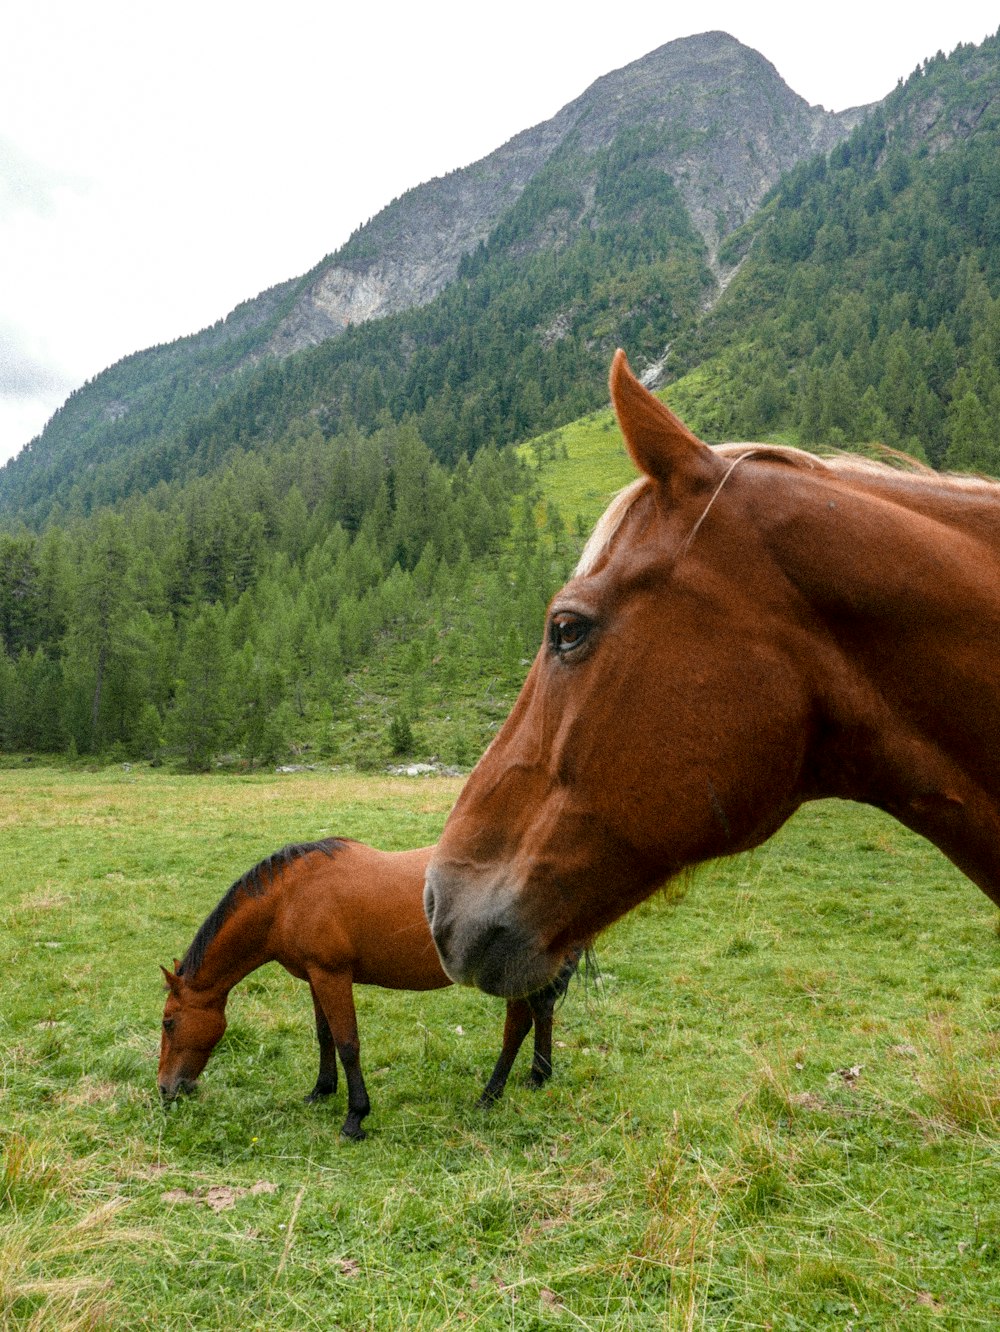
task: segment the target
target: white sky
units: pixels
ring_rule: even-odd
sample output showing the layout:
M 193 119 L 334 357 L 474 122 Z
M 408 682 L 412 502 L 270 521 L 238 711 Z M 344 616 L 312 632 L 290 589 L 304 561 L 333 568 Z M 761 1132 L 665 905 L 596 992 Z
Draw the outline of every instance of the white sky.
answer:
M 196 331 L 269 286 L 306 271 L 405 189 L 478 159 L 520 131 L 548 118 L 602 75 L 678 37 L 720 28 L 763 53 L 798 94 L 835 110 L 879 99 L 926 57 L 987 36 L 1000 26 L 996 5 L 975 0 L 901 7 L 845 0 L 836 5 L 710 0 L 682 8 L 651 0 L 601 7 L 584 0 L 509 0 L 484 7 L 456 0 L 287 1 L 265 8 L 253 0 L 7 0 L 0 21 L 0 464 L 36 434 L 72 389 L 132 351 Z

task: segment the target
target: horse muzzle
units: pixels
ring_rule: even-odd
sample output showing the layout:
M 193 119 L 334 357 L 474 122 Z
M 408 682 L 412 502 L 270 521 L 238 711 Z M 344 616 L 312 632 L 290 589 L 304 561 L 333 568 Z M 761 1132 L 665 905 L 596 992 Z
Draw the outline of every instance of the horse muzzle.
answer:
M 444 971 L 457 983 L 473 986 L 498 997 L 515 998 L 531 995 L 546 984 L 559 969 L 562 957 L 553 959 L 540 945 L 536 937 L 519 919 L 511 890 L 497 887 L 480 893 L 444 868 L 431 865 L 426 876 L 423 905 Z
M 172 1081 L 159 1081 L 158 1086 L 162 1102 L 170 1102 L 179 1096 L 193 1093 L 197 1088 L 197 1079 L 180 1078 Z

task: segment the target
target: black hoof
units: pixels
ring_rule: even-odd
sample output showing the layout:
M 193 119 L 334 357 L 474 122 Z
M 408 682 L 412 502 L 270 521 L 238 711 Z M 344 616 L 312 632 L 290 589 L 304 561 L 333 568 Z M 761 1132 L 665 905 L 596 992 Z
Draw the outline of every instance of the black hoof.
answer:
M 309 1104 L 318 1102 L 333 1094 L 334 1090 L 332 1087 L 327 1089 L 316 1087 L 303 1098 L 305 1103 Z
M 366 1131 L 362 1128 L 360 1124 L 353 1124 L 348 1121 L 343 1126 L 340 1131 L 342 1137 L 350 1141 L 363 1141 L 366 1137 Z

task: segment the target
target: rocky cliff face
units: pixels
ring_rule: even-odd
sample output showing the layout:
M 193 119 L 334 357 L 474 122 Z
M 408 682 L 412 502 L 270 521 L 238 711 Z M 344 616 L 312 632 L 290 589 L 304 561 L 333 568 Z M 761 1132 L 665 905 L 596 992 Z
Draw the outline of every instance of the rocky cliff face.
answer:
M 629 66 L 604 76 L 550 120 L 520 134 L 481 161 L 413 189 L 379 213 L 343 250 L 320 265 L 269 339 L 263 353 L 282 357 L 334 335 L 350 324 L 429 302 L 456 275 L 461 258 L 486 240 L 529 183 L 557 152 L 573 152 L 585 194 L 588 163 L 626 130 L 644 129 L 657 138 L 652 163 L 672 177 L 713 260 L 720 240 L 747 219 L 782 173 L 806 156 L 832 148 L 861 120 L 866 107 L 836 114 L 811 106 L 787 87 L 771 63 L 725 33 L 714 32 L 669 43 Z

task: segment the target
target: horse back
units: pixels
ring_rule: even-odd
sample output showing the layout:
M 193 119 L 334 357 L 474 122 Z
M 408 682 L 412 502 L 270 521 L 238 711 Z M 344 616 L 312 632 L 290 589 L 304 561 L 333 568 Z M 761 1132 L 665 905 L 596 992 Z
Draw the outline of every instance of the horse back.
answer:
M 275 920 L 275 957 L 286 966 L 290 962 L 308 972 L 310 964 L 329 970 L 349 970 L 355 982 L 412 990 L 441 988 L 451 983 L 442 970 L 423 909 L 424 876 L 433 847 L 386 853 L 359 842 L 345 841 L 331 855 L 315 854 L 299 862 L 284 885 L 282 906 Z

